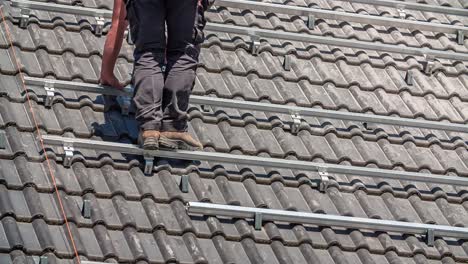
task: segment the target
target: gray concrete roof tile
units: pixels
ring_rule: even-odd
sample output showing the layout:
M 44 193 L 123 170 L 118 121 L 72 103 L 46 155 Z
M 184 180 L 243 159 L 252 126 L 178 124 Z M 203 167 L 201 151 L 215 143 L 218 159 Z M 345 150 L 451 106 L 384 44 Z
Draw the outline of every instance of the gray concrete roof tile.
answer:
M 76 160 L 70 170 L 61 165 L 61 150 L 53 148 L 55 155 L 49 150 L 61 195 L 66 198 L 66 211 L 82 257 L 103 261 L 111 257 L 122 262 L 162 262 L 175 261 L 191 263 L 297 263 L 426 263 L 437 262 L 450 263 L 466 260 L 466 242 L 436 239 L 436 248 L 426 247 L 419 237 L 326 228 L 292 226 L 282 223 L 265 223 L 263 231 L 254 231 L 250 221 L 188 216 L 182 201 L 208 201 L 219 203 L 397 220 L 465 226 L 466 203 L 461 203 L 463 188 L 389 181 L 390 185 L 378 180 L 332 174 L 339 182 L 324 193 L 293 178 L 302 172 L 227 165 L 213 173 L 214 163 L 203 163 L 199 168 L 204 173 L 189 172 L 189 194 L 181 193 L 178 186 L 181 174 L 162 168 L 150 178 L 144 176 L 136 160 L 117 153 L 79 150 L 83 156 L 94 160 Z M 195 94 L 261 101 L 355 111 L 464 122 L 468 84 L 465 79 L 466 64 L 446 62 L 442 71 L 431 77 L 419 73 L 420 65 L 415 59 L 331 47 L 278 40 L 262 41 L 259 57 L 248 53 L 249 39 L 243 37 L 233 41 L 228 35 L 208 31 L 208 39 L 202 50 L 202 63 L 195 88 Z M 379 125 L 378 132 L 361 130 L 359 123 L 307 118 L 302 131 L 296 136 L 280 125 L 291 122 L 288 116 L 217 108 L 214 115 L 200 112 L 196 106 L 191 111 L 191 132 L 205 144 L 205 150 L 295 159 L 333 162 L 342 164 L 446 173 L 455 172 L 465 176 L 468 167 L 464 135 Z M 0 125 L 7 132 L 7 150 L 0 150 L 0 192 L 7 192 L 0 204 L 1 227 L 7 238 L 6 252 L 25 244 L 25 251 L 37 255 L 47 249 L 64 264 L 73 257 L 43 156 L 36 144 L 29 111 L 11 60 L 12 51 L 4 39 L 0 39 L 0 67 L 2 88 Z M 43 12 L 34 12 L 41 20 L 33 19 L 27 30 L 20 30 L 15 23 L 6 22 L 14 30 L 15 48 L 27 74 L 41 77 L 49 75 L 66 80 L 76 80 L 97 83 L 104 38 L 96 38 L 90 29 L 94 18 Z M 102 114 L 102 99 L 84 93 L 59 91 L 51 111 L 43 108 L 43 90 L 39 87 L 31 87 L 34 108 L 42 129 L 49 133 L 101 140 L 135 141 L 136 124 L 116 111 Z M 314 34 L 446 49 L 467 50 L 453 44 L 453 36 L 368 25 L 319 19 Z M 229 7 L 210 10 L 208 17 L 213 21 L 310 34 L 303 18 L 252 11 L 238 12 Z M 296 1 L 288 4 L 317 5 L 323 8 L 386 16 L 397 16 L 396 9 L 336 1 Z M 131 47 L 125 43 L 117 68 L 119 79 L 128 81 L 131 71 Z M 459 17 L 410 11 L 409 15 L 421 20 L 456 24 Z M 79 206 L 84 199 L 91 199 L 92 219 L 83 219 Z M 405 69 L 414 68 L 416 85 L 409 87 L 404 83 Z M 292 72 L 283 71 L 281 55 L 292 54 Z M 112 1 L 84 1 L 85 6 L 112 8 Z M 9 259 L 24 258 L 22 254 L 11 251 Z

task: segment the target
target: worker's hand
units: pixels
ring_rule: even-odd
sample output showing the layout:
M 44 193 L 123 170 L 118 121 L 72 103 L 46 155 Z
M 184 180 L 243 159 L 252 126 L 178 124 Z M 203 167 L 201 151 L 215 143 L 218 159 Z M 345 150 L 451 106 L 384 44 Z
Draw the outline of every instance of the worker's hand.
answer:
M 117 89 L 122 90 L 124 89 L 124 85 L 120 83 L 113 73 L 111 74 L 109 74 L 101 73 L 100 82 L 103 85 L 110 86 Z

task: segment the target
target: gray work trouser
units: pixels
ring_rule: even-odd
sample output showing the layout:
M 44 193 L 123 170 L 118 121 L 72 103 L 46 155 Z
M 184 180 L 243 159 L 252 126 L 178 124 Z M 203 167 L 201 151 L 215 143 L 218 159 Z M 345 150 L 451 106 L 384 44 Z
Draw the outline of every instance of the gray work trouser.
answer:
M 142 130 L 177 131 L 187 131 L 187 111 L 190 94 L 193 88 L 200 49 L 199 45 L 204 38 L 202 29 L 206 23 L 203 16 L 204 6 L 197 0 L 129 0 L 126 4 L 131 37 L 135 45 L 134 60 L 133 84 L 135 88 L 134 101 L 136 108 L 136 118 Z

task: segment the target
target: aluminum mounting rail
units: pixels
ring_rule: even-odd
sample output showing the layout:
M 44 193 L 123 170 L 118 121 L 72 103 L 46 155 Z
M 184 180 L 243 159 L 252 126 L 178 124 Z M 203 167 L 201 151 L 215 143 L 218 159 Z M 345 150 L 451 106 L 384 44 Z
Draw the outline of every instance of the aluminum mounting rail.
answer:
M 215 152 L 193 151 L 172 151 L 166 150 L 146 151 L 140 148 L 136 145 L 76 138 L 69 138 L 58 136 L 44 135 L 42 138 L 44 143 L 49 145 L 66 147 L 70 151 L 67 156 L 69 160 L 73 154 L 73 150 L 81 148 L 84 149 L 123 153 L 137 155 L 142 155 L 146 157 L 157 157 L 187 160 L 198 160 L 252 166 L 279 168 L 285 169 L 315 171 L 325 171 L 328 173 L 332 173 L 352 175 L 375 178 L 384 178 L 396 180 L 401 180 L 453 185 L 468 186 L 468 177 L 451 176 L 436 174 L 392 170 L 364 167 L 351 166 L 295 160 L 288 160 L 284 159 L 232 154 Z
M 111 87 L 88 83 L 68 81 L 59 80 L 43 78 L 24 76 L 25 83 L 28 85 L 31 85 L 43 87 L 48 85 L 52 88 L 57 89 L 74 91 L 87 92 L 101 94 L 119 96 L 131 96 L 133 92 L 131 87 L 125 87 L 124 90 L 119 90 Z
M 411 30 L 417 30 L 435 32 L 439 32 L 455 34 L 468 32 L 468 28 L 463 26 L 457 26 L 446 24 L 439 24 L 427 22 L 407 20 L 381 16 L 367 15 L 329 10 L 285 5 L 247 0 L 217 0 L 215 5 L 248 10 L 255 10 L 272 13 L 279 13 L 291 15 L 306 16 L 314 16 L 314 18 L 318 18 L 359 23 L 364 24 L 403 28 Z
M 112 11 L 108 10 L 76 6 L 59 4 L 42 2 L 37 1 L 19 0 L 10 0 L 11 6 L 16 7 L 21 9 L 19 23 L 20 28 L 27 28 L 29 23 L 30 15 L 32 10 L 41 10 L 45 11 L 62 13 L 78 15 L 87 16 L 95 16 L 96 23 L 94 26 L 94 33 L 98 36 L 102 36 L 105 22 L 105 19 L 110 19 L 112 16 Z
M 441 13 L 448 15 L 468 16 L 468 9 L 450 7 L 434 5 L 402 1 L 388 0 L 339 0 L 342 1 L 346 1 L 352 3 L 359 3 L 373 5 L 377 5 L 397 8 L 400 9 L 406 9 L 418 11 Z
M 360 49 L 367 49 L 376 51 L 419 56 L 429 56 L 437 58 L 441 58 L 459 61 L 468 61 L 468 54 L 450 51 L 437 50 L 426 48 L 398 46 L 398 45 L 375 43 L 371 42 L 337 38 L 312 35 L 308 34 L 286 32 L 271 30 L 223 24 L 213 23 L 207 23 L 205 29 L 208 31 L 213 31 L 250 36 L 255 39 L 262 38 L 280 39 L 285 40 L 311 43 Z M 12 0 L 12 5 L 17 6 L 21 5 L 25 7 L 34 8 L 44 10 L 52 10 L 57 12 L 61 12 L 73 14 L 82 14 L 86 13 L 92 16 L 97 16 L 108 17 L 111 11 L 78 7 L 67 5 L 54 4 L 23 0 Z M 100 24 L 101 29 L 98 31 L 102 31 L 102 23 Z
M 303 107 L 256 102 L 243 101 L 237 100 L 200 96 L 191 96 L 190 103 L 202 105 L 206 105 L 229 108 L 278 113 L 289 114 L 298 114 L 301 116 L 306 116 L 344 120 L 393 125 L 431 129 L 438 130 L 443 130 L 460 132 L 464 132 L 468 133 L 468 124 L 446 123 L 441 122 L 397 117 L 347 112 L 329 110 Z
M 256 111 L 277 113 L 324 118 L 382 124 L 422 128 L 434 130 L 441 130 L 468 133 L 468 124 L 454 123 L 450 123 L 398 117 L 347 112 L 329 110 L 267 103 L 247 101 L 192 95 L 190 98 L 190 103 L 200 105 L 206 105 L 218 107 L 230 108 Z M 94 84 L 46 79 L 33 77 L 25 77 L 25 82 L 29 85 L 44 86 L 48 85 L 58 89 L 87 92 L 102 94 L 131 97 L 133 92 L 131 88 L 127 87 L 122 91 L 115 89 Z M 53 93 L 48 95 L 53 97 Z M 52 98 L 47 101 L 51 102 Z
M 310 43 L 345 47 L 359 49 L 410 55 L 419 56 L 430 56 L 458 61 L 468 61 L 468 54 L 464 53 L 431 49 L 426 48 L 399 46 L 390 44 L 385 44 L 363 41 L 320 36 L 308 34 L 295 33 L 247 27 L 224 24 L 212 23 L 207 23 L 205 30 L 234 34 L 245 35 L 255 38 L 265 38 L 286 40 Z
M 189 202 L 186 206 L 188 213 L 205 215 L 210 216 L 221 216 L 225 217 L 255 219 L 257 229 L 260 229 L 263 221 L 273 221 L 302 224 L 309 224 L 321 226 L 327 226 L 357 229 L 361 229 L 411 234 L 429 235 L 428 244 L 432 244 L 435 236 L 468 239 L 468 228 L 441 225 L 437 225 L 397 221 L 333 215 L 270 209 L 247 207 L 196 202 Z
M 41 10 L 45 11 L 62 13 L 87 16 L 100 17 L 110 19 L 112 18 L 112 10 L 101 9 L 76 6 L 60 4 L 45 2 L 34 1 L 22 0 L 9 0 L 12 7 L 25 8 L 36 10 Z
M 128 115 L 130 111 L 131 103 L 131 98 L 133 94 L 133 88 L 128 86 L 123 89 L 124 90 L 120 90 L 110 87 L 93 84 L 58 80 L 25 76 L 24 80 L 27 85 L 39 86 L 44 88 L 46 92 L 46 97 L 44 103 L 46 107 L 51 107 L 53 99 L 56 89 L 67 90 L 78 92 L 85 92 L 98 94 L 107 95 L 117 96 L 117 101 L 121 108 L 123 115 Z

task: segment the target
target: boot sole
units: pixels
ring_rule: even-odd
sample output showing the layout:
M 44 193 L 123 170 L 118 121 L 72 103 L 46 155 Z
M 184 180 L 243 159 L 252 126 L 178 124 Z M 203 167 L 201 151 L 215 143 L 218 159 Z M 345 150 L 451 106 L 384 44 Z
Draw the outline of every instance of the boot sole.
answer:
M 179 149 L 182 150 L 188 150 L 192 151 L 199 150 L 202 148 L 192 146 L 187 143 L 184 141 L 183 140 L 171 139 L 164 137 L 160 137 L 159 142 L 160 147 L 161 147 L 173 150 Z
M 158 150 L 159 148 L 159 144 L 157 139 L 155 138 L 146 138 L 143 143 L 144 144 L 139 144 L 143 149 L 148 150 Z

